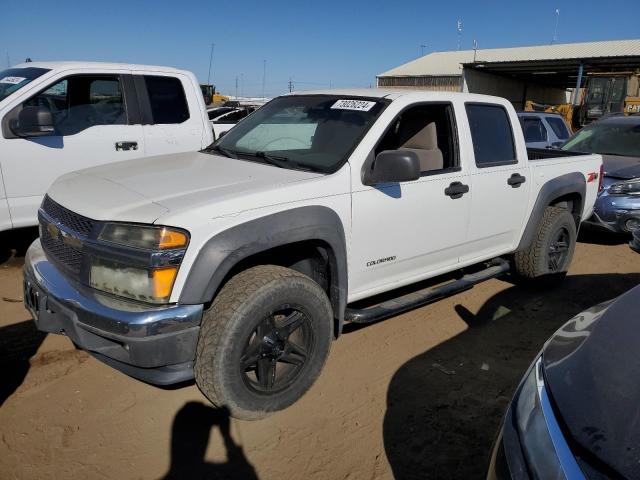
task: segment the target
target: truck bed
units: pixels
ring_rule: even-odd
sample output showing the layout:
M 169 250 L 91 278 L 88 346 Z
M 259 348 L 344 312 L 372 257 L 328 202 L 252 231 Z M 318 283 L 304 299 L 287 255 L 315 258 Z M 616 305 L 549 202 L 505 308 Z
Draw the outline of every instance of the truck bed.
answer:
M 553 149 L 527 148 L 527 154 L 529 160 L 538 160 L 555 158 L 562 157 L 566 157 L 582 155 L 584 153 Z

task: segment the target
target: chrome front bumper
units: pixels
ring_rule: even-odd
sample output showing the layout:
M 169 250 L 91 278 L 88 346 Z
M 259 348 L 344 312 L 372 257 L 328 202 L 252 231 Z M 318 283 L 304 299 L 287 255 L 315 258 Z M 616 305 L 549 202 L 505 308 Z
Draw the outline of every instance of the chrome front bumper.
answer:
M 40 331 L 67 335 L 78 347 L 88 351 L 98 359 L 131 376 L 153 384 L 164 385 L 178 383 L 193 378 L 193 363 L 203 309 L 203 305 L 179 305 L 151 306 L 114 298 L 78 284 L 65 277 L 46 257 L 38 239 L 30 247 L 25 258 L 24 275 L 24 302 Z

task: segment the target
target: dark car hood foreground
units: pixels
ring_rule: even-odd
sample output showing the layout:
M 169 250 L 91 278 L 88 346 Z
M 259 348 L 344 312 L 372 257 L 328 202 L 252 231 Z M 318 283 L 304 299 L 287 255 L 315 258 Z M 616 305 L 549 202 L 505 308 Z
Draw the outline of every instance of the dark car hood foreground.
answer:
M 546 380 L 552 398 L 569 433 L 577 443 L 607 465 L 627 478 L 640 478 L 640 285 L 623 295 L 614 302 L 600 305 L 579 315 L 566 324 L 549 340 L 543 352 L 543 358 Z
M 633 178 L 640 177 L 640 157 L 628 157 L 609 155 L 603 155 L 603 160 L 605 176 L 613 178 L 628 180 Z

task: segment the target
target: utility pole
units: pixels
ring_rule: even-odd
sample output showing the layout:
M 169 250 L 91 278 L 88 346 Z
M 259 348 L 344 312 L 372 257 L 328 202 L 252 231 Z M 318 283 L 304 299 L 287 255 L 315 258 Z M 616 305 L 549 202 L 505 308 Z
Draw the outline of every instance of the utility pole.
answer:
M 209 68 L 208 71 L 207 84 L 209 85 L 211 84 L 210 81 L 212 65 L 214 52 L 214 47 L 215 45 L 212 41 L 211 45 L 210 56 Z
M 558 39 L 557 35 L 559 20 L 560 13 L 559 9 L 557 9 L 555 10 L 556 18 L 554 32 L 553 38 L 551 44 L 557 43 Z
M 473 60 L 474 64 L 476 61 L 476 56 L 478 48 L 477 39 L 476 41 L 474 38 L 473 43 L 474 58 Z
M 263 61 L 263 69 L 262 88 L 262 98 L 265 99 L 265 94 L 266 74 L 266 63 L 267 63 L 266 59 L 264 60 Z
M 236 75 L 235 80 L 235 99 L 237 102 L 238 98 L 238 75 Z
M 460 51 L 461 47 L 461 42 L 462 26 L 462 22 L 459 18 L 457 21 L 457 50 Z
M 240 94 L 243 98 L 244 96 L 244 74 L 242 73 L 240 73 Z
M 421 51 L 421 56 L 424 56 L 424 51 L 427 45 L 423 44 L 420 45 Z
M 11 65 L 10 62 L 10 58 L 8 50 L 6 53 L 7 66 L 9 69 Z
M 294 87 L 293 82 L 291 78 L 291 76 L 288 83 L 289 92 L 291 93 L 293 91 Z

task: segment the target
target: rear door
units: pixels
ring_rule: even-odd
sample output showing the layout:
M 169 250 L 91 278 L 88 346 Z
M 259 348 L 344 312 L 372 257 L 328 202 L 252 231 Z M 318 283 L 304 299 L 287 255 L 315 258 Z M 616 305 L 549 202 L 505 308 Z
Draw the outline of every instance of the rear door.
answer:
M 207 145 L 202 145 L 204 128 L 203 114 L 198 107 L 203 104 L 200 89 L 196 91 L 191 84 L 190 80 L 186 75 L 178 74 L 136 72 L 135 83 L 139 96 L 142 115 L 147 156 L 186 152 L 199 150 Z
M 44 194 L 55 179 L 65 173 L 106 163 L 136 158 L 144 155 L 144 138 L 139 118 L 129 71 L 117 70 L 94 72 L 85 71 L 62 74 L 37 93 L 12 108 L 3 119 L 9 121 L 25 106 L 35 106 L 45 108 L 51 111 L 55 130 L 54 135 L 31 138 L 16 137 L 9 131 L 3 132 L 0 160 L 8 204 L 10 210 L 14 228 L 37 224 L 37 210 Z
M 465 103 L 465 109 L 468 122 L 468 132 L 473 149 L 474 163 L 471 167 L 471 205 L 466 252 L 461 257 L 461 262 L 467 264 L 510 252 L 514 250 L 518 242 L 528 205 L 531 182 L 528 171 L 525 144 L 518 146 L 512 126 L 518 121 L 514 111 L 511 115 L 503 105 L 487 103 Z
M 350 299 L 356 299 L 412 283 L 438 273 L 455 269 L 465 244 L 470 203 L 468 170 L 463 170 L 456 127 L 458 113 L 451 103 L 422 103 L 408 107 L 397 115 L 370 156 L 372 161 L 379 152 L 387 150 L 410 150 L 416 152 L 421 161 L 421 177 L 415 181 L 369 186 L 362 184 L 360 171 L 352 173 L 352 249 L 350 253 Z

